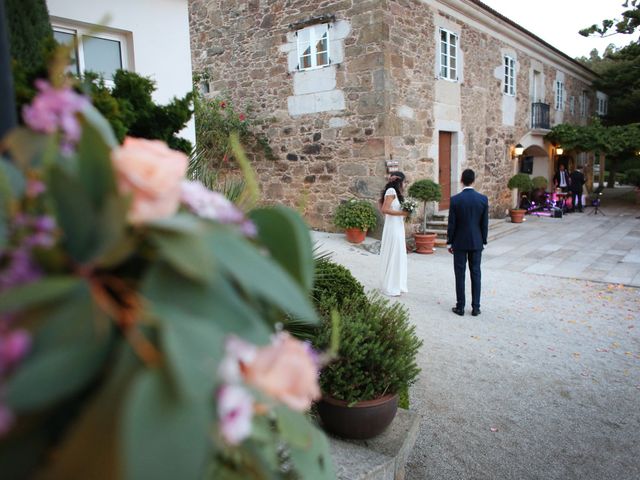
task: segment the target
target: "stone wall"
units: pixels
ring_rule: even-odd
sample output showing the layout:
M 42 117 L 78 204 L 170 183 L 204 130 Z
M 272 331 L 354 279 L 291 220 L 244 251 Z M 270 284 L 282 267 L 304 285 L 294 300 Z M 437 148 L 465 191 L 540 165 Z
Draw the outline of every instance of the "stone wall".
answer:
M 511 201 L 511 192 L 506 188 L 507 180 L 517 169 L 510 150 L 530 131 L 532 68 L 543 69 L 545 100 L 551 105 L 553 119 L 554 87 L 557 70 L 487 31 L 467 24 L 463 18 L 417 0 L 329 0 L 322 2 L 310 0 L 189 0 L 193 70 L 210 74 L 212 93 L 229 93 L 237 106 L 250 104 L 278 159 L 270 162 L 257 157 L 254 162 L 266 202 L 281 203 L 300 208 L 312 227 L 332 230 L 331 215 L 339 202 L 353 196 L 377 200 L 386 178 L 385 160 L 393 159 L 411 180 L 430 178 L 438 180 L 437 161 L 438 127 L 443 121 L 436 105 L 451 86 L 436 78 L 436 23 L 443 20 L 460 31 L 461 59 L 464 63 L 464 74 L 456 87 L 459 96 L 450 107 L 458 135 L 456 175 L 463 168 L 472 167 L 478 174 L 477 189 L 489 195 L 492 216 L 503 216 Z M 333 15 L 340 28 L 340 62 L 325 68 L 336 102 L 332 110 L 300 115 L 290 106 L 299 100 L 293 84 L 300 73 L 291 69 L 291 42 L 295 24 L 322 15 Z M 517 94 L 513 102 L 515 117 L 506 124 L 500 72 L 503 51 L 514 51 L 517 58 Z M 581 121 L 578 98 L 583 89 L 588 89 L 586 82 L 565 73 L 566 99 L 564 121 Z M 576 116 L 569 115 L 568 98 L 576 96 Z M 452 192 L 458 191 L 454 181 Z

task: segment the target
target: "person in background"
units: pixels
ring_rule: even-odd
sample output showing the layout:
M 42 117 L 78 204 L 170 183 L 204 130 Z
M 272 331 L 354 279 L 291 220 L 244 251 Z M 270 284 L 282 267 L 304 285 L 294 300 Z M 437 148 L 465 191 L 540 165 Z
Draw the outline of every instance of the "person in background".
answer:
M 570 175 L 570 188 L 572 195 L 572 200 L 573 210 L 582 213 L 583 211 L 582 197 L 583 191 L 583 187 L 585 183 L 585 178 L 582 172 L 582 167 L 578 166 Z
M 554 182 L 555 188 L 560 188 L 562 192 L 568 192 L 570 185 L 570 178 L 569 173 L 565 170 L 565 166 L 561 163 L 557 172 L 554 176 L 553 180 Z

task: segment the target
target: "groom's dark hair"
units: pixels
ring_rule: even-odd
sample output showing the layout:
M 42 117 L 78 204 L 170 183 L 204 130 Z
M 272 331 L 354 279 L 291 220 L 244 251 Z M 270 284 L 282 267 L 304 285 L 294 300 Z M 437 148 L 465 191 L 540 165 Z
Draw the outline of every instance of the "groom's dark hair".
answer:
M 461 177 L 461 181 L 465 186 L 469 186 L 474 183 L 475 179 L 475 174 L 473 170 L 469 169 L 465 169 L 462 173 Z

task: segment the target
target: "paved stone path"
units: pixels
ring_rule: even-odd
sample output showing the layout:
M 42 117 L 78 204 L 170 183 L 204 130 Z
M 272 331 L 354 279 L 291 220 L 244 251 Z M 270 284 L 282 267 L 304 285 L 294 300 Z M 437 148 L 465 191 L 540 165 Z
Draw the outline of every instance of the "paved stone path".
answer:
M 451 256 L 442 249 L 433 255 L 409 255 L 409 293 L 399 299 L 409 310 L 418 334 L 425 342 L 419 361 L 423 371 L 417 383 L 411 390 L 411 407 L 423 417 L 417 443 L 407 465 L 407 480 L 444 479 L 549 479 L 637 480 L 640 476 L 640 294 L 638 274 L 640 246 L 640 213 L 635 206 L 617 204 L 613 194 L 605 196 L 602 207 L 607 217 L 573 213 L 562 219 L 531 218 L 516 232 L 492 242 L 484 252 L 482 315 L 458 317 L 449 311 L 454 302 L 454 283 Z M 345 242 L 342 235 L 313 232 L 321 251 L 333 252 L 333 259 L 347 266 L 371 291 L 377 289 L 379 256 Z

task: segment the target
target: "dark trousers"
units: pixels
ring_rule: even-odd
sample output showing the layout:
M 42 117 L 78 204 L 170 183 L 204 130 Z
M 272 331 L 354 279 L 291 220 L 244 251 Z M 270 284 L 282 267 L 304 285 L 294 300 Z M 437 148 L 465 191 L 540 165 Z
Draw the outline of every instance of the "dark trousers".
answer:
M 481 279 L 481 270 L 480 266 L 481 262 L 482 250 L 470 250 L 466 251 L 460 250 L 454 250 L 453 256 L 454 262 L 454 269 L 456 285 L 456 308 L 464 308 L 465 304 L 465 287 L 466 265 L 468 261 L 471 280 L 472 302 L 472 309 L 480 309 Z
M 582 191 L 578 192 L 573 191 L 572 194 L 572 205 L 574 210 L 582 211 L 583 210 L 582 197 Z

